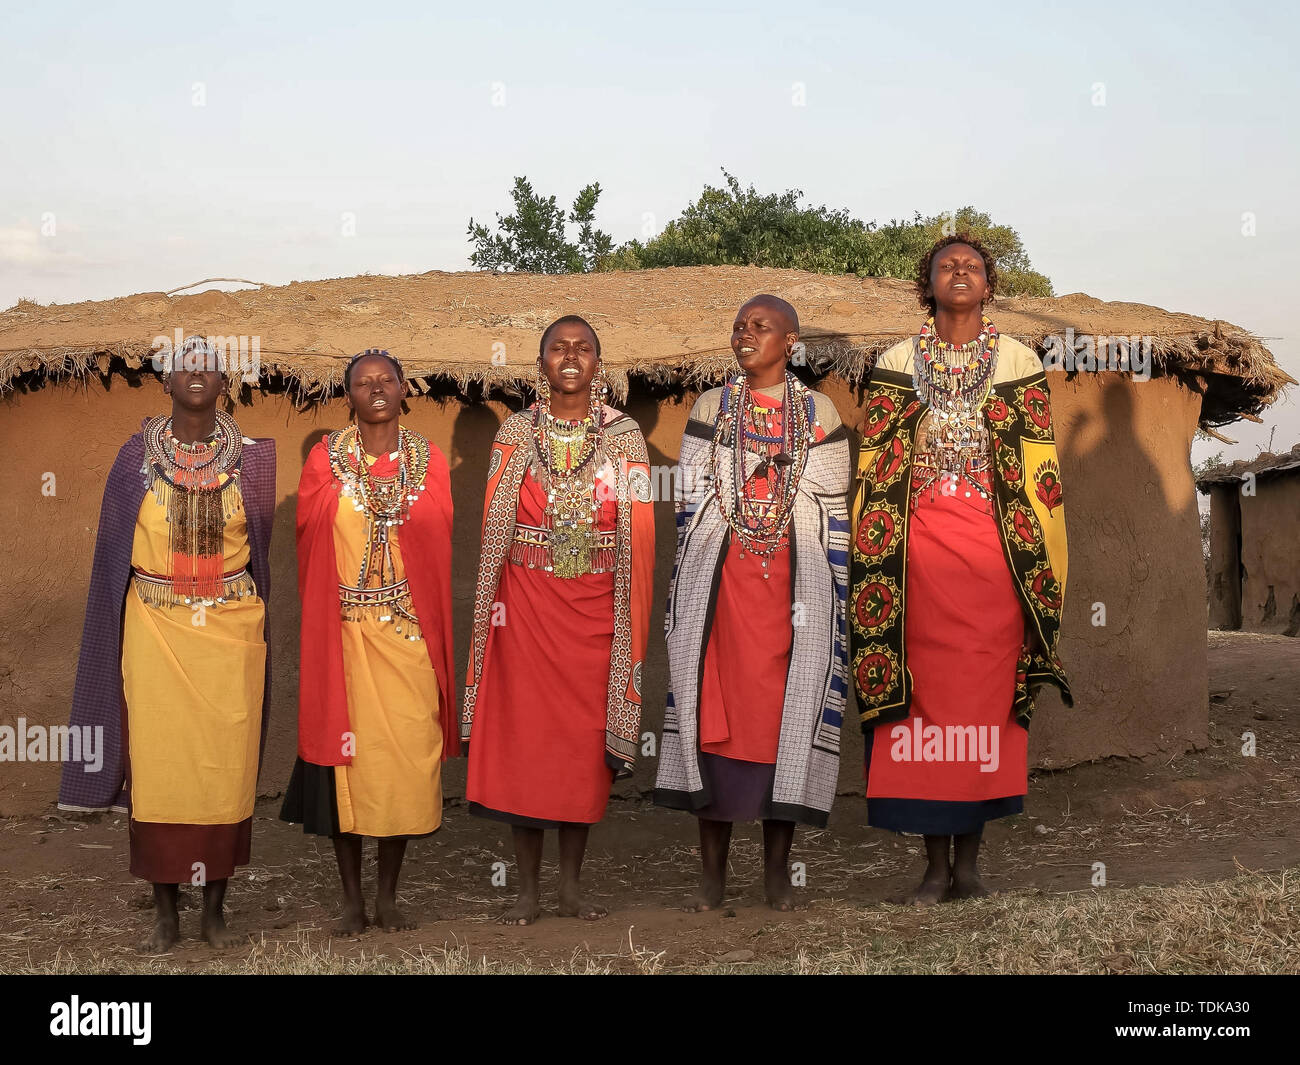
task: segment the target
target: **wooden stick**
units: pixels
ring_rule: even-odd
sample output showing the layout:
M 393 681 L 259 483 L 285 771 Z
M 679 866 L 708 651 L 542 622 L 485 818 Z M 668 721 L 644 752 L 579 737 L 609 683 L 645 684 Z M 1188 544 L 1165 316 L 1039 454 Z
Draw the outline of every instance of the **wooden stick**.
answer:
M 1201 426 L 1202 431 L 1212 438 L 1229 445 L 1234 445 L 1239 442 L 1229 438 L 1219 433 L 1215 430 L 1207 426 Z
M 230 278 L 207 278 L 166 292 L 164 295 L 169 296 L 175 293 L 204 284 L 218 282 L 240 283 L 254 285 L 258 287 L 264 287 L 263 283 L 255 282 L 246 279 Z

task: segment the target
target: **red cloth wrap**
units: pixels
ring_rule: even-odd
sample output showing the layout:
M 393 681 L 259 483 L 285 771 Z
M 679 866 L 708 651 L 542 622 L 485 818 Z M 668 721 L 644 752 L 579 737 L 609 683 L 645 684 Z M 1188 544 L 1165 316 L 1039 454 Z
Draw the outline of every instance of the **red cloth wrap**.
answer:
M 342 487 L 331 469 L 325 440 L 312 447 L 299 483 L 297 510 L 297 543 L 300 599 L 302 607 L 299 694 L 299 755 L 307 762 L 323 766 L 351 765 L 351 756 L 344 754 L 344 734 L 351 731 L 342 653 L 341 620 L 333 529 Z M 453 510 L 448 465 L 442 451 L 430 442 L 430 457 L 423 490 L 401 526 L 394 527 L 415 611 L 424 634 L 424 643 L 439 682 L 439 723 L 443 737 L 443 759 L 460 755 L 460 741 L 453 711 L 452 690 L 453 647 L 451 585 L 451 539 Z M 397 462 L 384 455 L 370 468 L 377 477 L 391 475 Z

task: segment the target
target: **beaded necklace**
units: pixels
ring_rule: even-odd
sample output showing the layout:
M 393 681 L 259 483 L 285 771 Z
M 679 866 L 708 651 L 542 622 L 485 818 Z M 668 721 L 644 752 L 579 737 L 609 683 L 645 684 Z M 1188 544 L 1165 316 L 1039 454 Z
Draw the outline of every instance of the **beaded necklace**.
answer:
M 169 551 L 172 561 L 170 581 L 174 595 L 188 602 L 192 599 L 215 600 L 224 595 L 224 522 L 240 510 L 243 501 L 238 488 L 239 463 L 242 452 L 242 436 L 233 418 L 221 411 L 215 411 L 215 428 L 210 440 L 185 444 L 174 438 L 172 418 L 163 414 L 149 420 L 143 428 L 145 456 L 141 471 L 158 504 L 167 508 Z
M 553 417 L 548 401 L 539 400 L 532 409 L 533 472 L 547 498 L 545 512 L 550 570 L 557 578 L 572 579 L 591 572 L 593 553 L 596 547 L 596 521 L 600 504 L 595 491 L 595 475 L 604 463 L 603 442 L 603 414 L 593 386 L 589 411 L 582 419 L 569 420 Z
M 786 370 L 784 402 L 780 412 L 762 407 L 754 401 L 745 373 L 734 376 L 724 388 L 710 451 L 713 491 L 722 516 L 741 545 L 741 558 L 746 550 L 760 558 L 764 580 L 769 579 L 769 562 L 785 540 L 812 439 L 814 418 L 811 391 Z M 763 456 L 751 478 L 746 475 L 746 452 L 757 452 Z M 720 450 L 729 445 L 732 449 L 730 477 L 724 477 Z M 771 486 L 770 497 L 759 496 L 756 485 L 761 481 Z M 769 453 L 772 445 L 781 447 L 776 454 Z
M 367 546 L 362 558 L 356 588 L 392 585 L 397 581 L 389 530 L 404 523 L 408 518 L 411 507 L 425 490 L 425 476 L 428 468 L 430 452 L 427 440 L 417 433 L 399 427 L 398 470 L 390 476 L 375 476 L 367 460 L 356 425 L 329 434 L 327 446 L 332 472 L 343 486 L 341 493 L 352 501 L 354 510 L 365 513 L 367 522 Z
M 982 317 L 982 331 L 975 341 L 958 346 L 943 341 L 934 333 L 934 318 L 930 317 L 922 327 L 918 339 L 918 357 L 913 370 L 913 384 L 918 396 L 931 410 L 922 450 L 932 454 L 934 463 L 940 473 L 956 477 L 964 476 L 970 468 L 982 469 L 989 451 L 989 435 L 982 416 L 982 410 L 991 390 L 997 362 L 997 330 L 987 317 Z

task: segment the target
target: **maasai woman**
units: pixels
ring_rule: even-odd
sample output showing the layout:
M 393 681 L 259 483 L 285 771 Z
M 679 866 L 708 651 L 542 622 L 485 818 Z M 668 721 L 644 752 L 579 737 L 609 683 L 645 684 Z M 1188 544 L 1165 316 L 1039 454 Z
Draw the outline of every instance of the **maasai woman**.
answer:
M 872 826 L 925 835 L 929 866 L 912 900 L 919 904 L 986 894 L 975 865 L 985 821 L 1021 811 L 1027 787 L 1027 732 L 1035 687 L 1052 682 L 1072 701 L 1056 651 L 1066 573 L 1065 526 L 1047 385 L 1041 362 L 1030 349 L 999 333 L 981 311 L 997 288 L 994 260 L 976 239 L 955 235 L 939 241 L 922 261 L 916 282 L 921 304 L 931 312 L 919 335 L 892 347 L 878 359 L 867 396 L 858 471 L 851 617 L 855 636 L 854 677 L 866 736 L 868 819 Z
M 691 411 L 680 454 L 677 557 L 666 621 L 670 684 L 655 796 L 658 804 L 693 811 L 699 819 L 703 873 L 700 893 L 685 906 L 689 910 L 712 910 L 723 900 L 728 849 L 733 822 L 763 819 L 766 898 L 779 911 L 794 906 L 788 861 L 796 821 L 824 827 L 835 792 L 847 665 L 844 611 L 847 578 L 849 447 L 846 433 L 830 400 L 802 385 L 785 367 L 800 333 L 794 308 L 772 295 L 759 295 L 739 309 L 730 339 L 740 370 L 725 386 L 702 394 Z
M 639 735 L 642 672 L 654 570 L 654 520 L 646 447 L 635 421 L 600 400 L 605 388 L 598 337 L 586 320 L 571 314 L 552 323 L 541 336 L 536 403 L 502 423 L 490 459 L 471 653 L 460 736 L 470 747 L 467 793 L 471 813 L 511 824 L 520 884 L 517 901 L 500 919 L 506 923 L 528 925 L 539 916 L 539 880 L 544 828 L 558 829 L 560 857 L 559 914 L 594 920 L 607 911 L 579 897 L 579 877 L 590 825 L 603 818 L 613 778 L 631 773 Z
M 368 924 L 361 888 L 362 836 L 378 839 L 377 923 L 386 931 L 416 927 L 397 906 L 396 887 L 408 839 L 432 834 L 442 823 L 441 762 L 460 749 L 449 715 L 452 668 L 450 568 L 452 511 L 448 466 L 442 452 L 418 433 L 398 424 L 406 386 L 400 363 L 385 351 L 370 349 L 352 358 L 344 372 L 345 396 L 355 424 L 330 434 L 311 450 L 301 476 L 297 509 L 297 542 L 302 610 L 298 756 L 281 812 L 282 820 L 303 824 L 305 832 L 332 838 L 344 894 L 343 934 L 359 934 Z
M 226 387 L 224 358 L 202 338 L 190 337 L 177 350 L 160 353 L 164 393 L 171 397 L 172 413 L 153 417 L 122 447 L 108 477 L 100 517 L 71 716 L 71 726 L 103 728 L 105 760 L 100 773 L 76 763 L 64 764 L 58 807 L 81 811 L 130 807 L 130 871 L 153 885 L 156 923 L 143 951 L 167 951 L 179 939 L 178 884 L 202 885 L 201 935 L 215 948 L 231 947 L 239 939 L 225 924 L 223 906 L 229 875 L 249 861 L 252 817 L 270 684 L 265 625 L 270 586 L 268 552 L 275 500 L 275 442 L 244 438 L 234 420 L 216 407 Z

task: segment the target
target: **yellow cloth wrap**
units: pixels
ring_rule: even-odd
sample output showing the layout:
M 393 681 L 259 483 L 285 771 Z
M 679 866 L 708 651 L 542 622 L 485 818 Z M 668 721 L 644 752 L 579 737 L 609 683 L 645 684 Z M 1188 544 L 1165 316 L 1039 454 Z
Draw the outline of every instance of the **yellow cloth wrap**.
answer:
M 149 606 L 136 594 L 134 577 L 126 599 L 123 627 L 122 668 L 128 723 L 132 817 L 143 822 L 205 825 L 236 824 L 252 815 L 255 799 L 265 674 L 264 605 L 259 596 L 247 596 L 212 606 Z M 133 539 L 132 566 L 162 576 L 171 572 L 167 511 L 148 491 L 141 506 Z M 243 508 L 225 522 L 223 550 L 225 572 L 234 572 L 247 564 L 250 554 Z
M 442 813 L 441 774 L 443 738 L 438 720 L 439 684 L 424 641 L 406 639 L 406 626 L 398 635 L 395 624 L 367 616 L 342 623 L 342 650 L 350 720 L 355 738 L 352 765 L 334 768 L 340 832 L 376 837 L 425 835 L 440 827 Z M 333 525 L 339 584 L 355 586 L 366 547 L 366 515 L 343 496 Z M 405 578 L 397 536 L 401 527 L 392 526 L 389 533 L 397 580 Z

